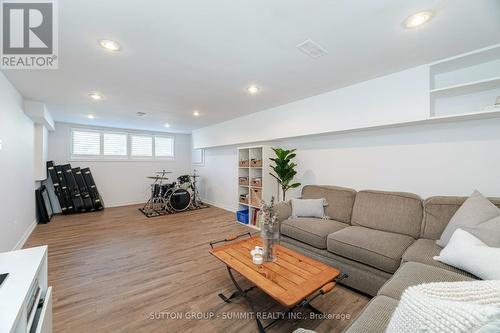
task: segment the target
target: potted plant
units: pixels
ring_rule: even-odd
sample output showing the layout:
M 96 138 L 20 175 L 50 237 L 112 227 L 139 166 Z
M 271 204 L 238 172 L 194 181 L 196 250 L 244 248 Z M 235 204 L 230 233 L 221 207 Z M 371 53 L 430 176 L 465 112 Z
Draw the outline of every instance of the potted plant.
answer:
M 302 184 L 298 183 L 293 183 L 293 179 L 296 174 L 295 167 L 298 165 L 291 161 L 296 156 L 295 151 L 297 149 L 287 150 L 280 148 L 272 148 L 276 156 L 276 157 L 269 159 L 275 163 L 270 167 L 274 170 L 274 174 L 270 173 L 278 182 L 278 202 L 279 200 L 279 189 L 281 188 L 283 194 L 282 198 L 284 202 L 286 199 L 286 192 L 292 188 L 296 188 Z

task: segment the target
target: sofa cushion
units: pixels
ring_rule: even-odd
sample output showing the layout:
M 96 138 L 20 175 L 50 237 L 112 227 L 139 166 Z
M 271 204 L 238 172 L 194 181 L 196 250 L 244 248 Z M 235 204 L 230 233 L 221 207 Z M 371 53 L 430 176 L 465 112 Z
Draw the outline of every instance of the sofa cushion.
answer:
M 329 216 L 331 219 L 350 224 L 352 212 L 356 195 L 356 191 L 352 189 L 334 186 L 326 186 L 308 185 L 303 187 L 302 192 L 302 199 L 314 199 L 325 198 L 328 204 L 325 208 L 325 215 Z
M 402 260 L 404 262 L 417 262 L 451 271 L 470 278 L 476 278 L 471 274 L 469 273 L 449 265 L 440 262 L 433 259 L 434 256 L 439 256 L 441 249 L 435 242 L 435 240 L 427 239 L 418 239 L 409 247 L 403 255 Z
M 384 333 L 390 321 L 392 315 L 398 305 L 398 301 L 392 298 L 384 296 L 375 296 L 366 306 L 363 310 L 343 333 Z
M 474 280 L 473 278 L 465 276 L 461 274 L 433 266 L 431 266 L 416 262 L 406 262 L 399 268 L 389 281 L 386 282 L 382 288 L 378 291 L 378 295 L 384 295 L 399 300 L 404 290 L 409 287 L 412 286 L 425 283 L 438 282 L 446 282 L 467 281 Z
M 297 199 L 293 198 L 290 200 L 292 208 L 292 215 L 291 213 L 292 218 L 303 217 L 325 218 L 325 211 L 324 207 L 328 205 L 325 198 L 315 199 Z
M 333 220 L 327 220 L 315 218 L 291 218 L 281 222 L 281 233 L 284 235 L 320 249 L 326 249 L 327 245 L 327 236 L 332 233 L 340 230 L 349 226 L 350 225 Z
M 445 247 L 456 230 L 463 227 L 473 227 L 499 216 L 500 216 L 500 209 L 495 206 L 478 191 L 474 191 L 474 192 L 457 211 L 451 219 L 437 242 L 438 246 Z
M 414 194 L 408 193 L 373 191 L 369 191 L 362 191 L 357 193 L 352 215 L 351 224 L 362 226 L 374 229 L 402 234 L 418 238 L 420 233 L 423 216 L 423 204 L 421 198 Z
M 395 272 L 400 265 L 402 256 L 406 249 L 414 242 L 413 238 L 408 236 L 394 233 L 376 230 L 358 226 L 350 226 L 328 235 L 327 246 L 328 251 L 333 253 L 371 266 L 390 273 Z
M 445 248 L 440 252 L 439 256 L 434 257 L 434 259 L 446 264 L 459 268 L 471 273 L 480 278 L 486 280 L 500 280 L 500 266 L 496 262 L 500 256 L 500 248 L 490 247 L 473 235 L 459 228 L 453 234 Z
M 500 247 L 500 216 L 492 219 L 485 222 L 472 227 L 463 227 L 462 229 L 470 233 L 482 241 L 489 246 L 494 247 Z
M 424 221 L 422 225 L 421 237 L 423 238 L 436 240 L 440 238 L 444 230 L 451 219 L 468 197 L 437 196 L 428 198 L 424 202 Z M 500 208 L 500 198 L 488 198 L 494 205 Z

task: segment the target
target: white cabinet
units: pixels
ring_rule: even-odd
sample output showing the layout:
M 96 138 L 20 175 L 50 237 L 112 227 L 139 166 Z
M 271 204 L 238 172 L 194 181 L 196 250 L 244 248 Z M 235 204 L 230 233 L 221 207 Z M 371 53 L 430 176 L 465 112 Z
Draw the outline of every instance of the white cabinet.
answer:
M 48 276 L 47 245 L 10 252 L 0 253 L 0 273 L 10 273 L 0 287 L 0 332 L 19 333 L 26 333 L 30 332 L 41 333 L 52 333 L 52 288 L 48 286 Z

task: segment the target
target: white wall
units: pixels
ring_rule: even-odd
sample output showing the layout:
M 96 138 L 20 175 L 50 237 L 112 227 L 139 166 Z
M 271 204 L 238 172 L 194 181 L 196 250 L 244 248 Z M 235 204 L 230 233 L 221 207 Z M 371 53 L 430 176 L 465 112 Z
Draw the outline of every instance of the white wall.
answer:
M 48 138 L 49 134 L 47 127 L 41 124 L 34 123 L 34 179 L 40 181 L 41 181 L 47 178 L 47 169 L 46 164 L 48 156 Z
M 357 190 L 366 189 L 374 189 L 412 192 L 424 197 L 436 195 L 469 195 L 475 188 L 489 196 L 500 196 L 500 119 L 490 119 L 439 124 L 412 126 L 380 130 L 365 131 L 347 134 L 327 135 L 297 139 L 282 140 L 271 145 L 297 149 L 298 181 L 304 184 L 329 184 L 350 187 Z M 207 149 L 205 153 L 205 167 L 197 167 L 202 177 L 201 195 L 204 199 L 230 209 L 237 209 L 236 167 L 237 163 L 236 146 Z M 298 195 L 299 190 L 289 196 Z
M 56 130 L 49 133 L 48 159 L 55 161 L 56 164 L 64 164 L 69 163 L 74 167 L 90 167 L 96 182 L 99 191 L 107 207 L 118 206 L 143 202 L 149 197 L 151 180 L 146 178 L 148 176 L 154 176 L 156 171 L 161 171 L 163 169 L 174 172 L 168 176 L 173 182 L 179 175 L 188 174 L 191 169 L 191 136 L 184 134 L 171 134 L 175 136 L 175 161 L 70 161 L 70 130 L 72 127 L 83 128 L 98 128 L 85 126 L 62 123 L 56 123 Z
M 36 218 L 33 174 L 34 144 L 34 124 L 23 112 L 23 102 L 22 97 L 8 81 L 4 75 L 0 72 L 0 139 L 3 145 L 0 154 L 0 252 L 11 250 L 22 246 L 23 242 L 35 226 Z
M 347 130 L 358 128 L 371 127 L 426 119 L 429 115 L 429 69 L 426 65 L 410 69 L 318 95 L 291 103 L 255 113 L 193 131 L 193 147 L 198 148 L 211 147 L 262 141 Z

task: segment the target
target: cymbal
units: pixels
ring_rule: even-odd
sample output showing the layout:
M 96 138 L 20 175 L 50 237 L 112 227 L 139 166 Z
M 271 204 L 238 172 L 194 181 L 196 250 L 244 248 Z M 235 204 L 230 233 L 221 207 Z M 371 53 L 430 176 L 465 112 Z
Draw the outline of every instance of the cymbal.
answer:
M 160 172 L 156 172 L 156 174 L 169 174 L 173 172 L 168 171 L 162 171 Z
M 147 176 L 146 178 L 150 179 L 159 180 L 168 180 L 168 178 L 167 177 L 153 176 Z

